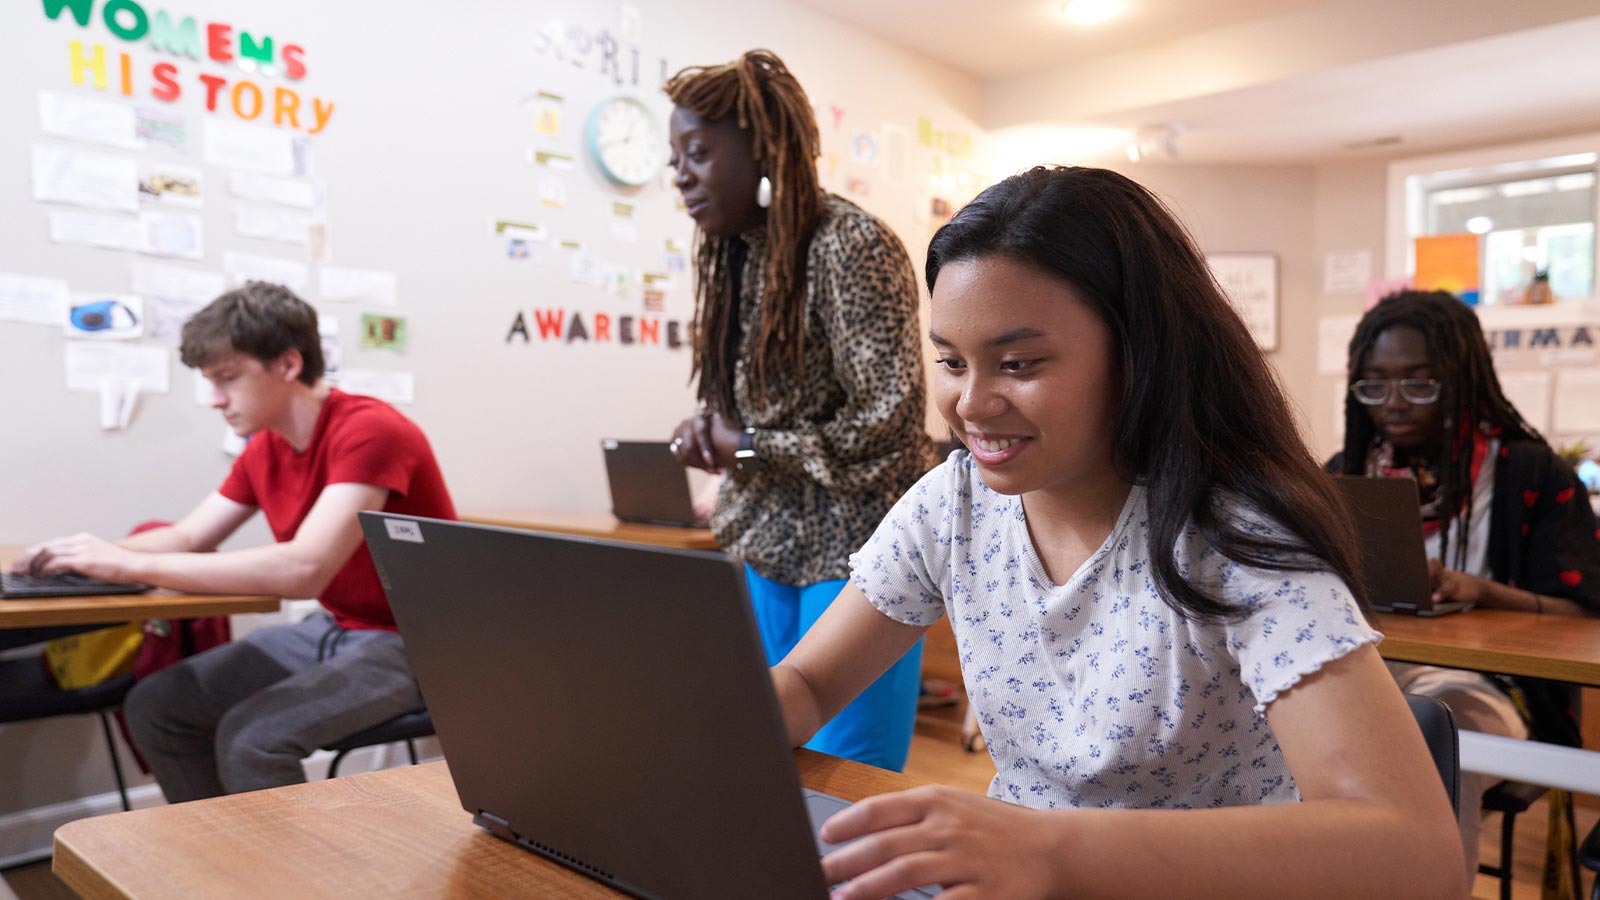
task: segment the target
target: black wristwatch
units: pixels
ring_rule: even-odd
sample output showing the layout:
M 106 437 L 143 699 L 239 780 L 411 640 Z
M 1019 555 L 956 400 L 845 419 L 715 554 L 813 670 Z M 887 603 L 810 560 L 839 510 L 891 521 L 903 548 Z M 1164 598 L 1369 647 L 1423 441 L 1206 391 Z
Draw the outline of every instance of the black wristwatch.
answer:
M 742 469 L 757 463 L 757 456 L 754 447 L 754 441 L 756 429 L 752 427 L 747 427 L 741 432 L 738 447 L 734 455 L 736 468 Z

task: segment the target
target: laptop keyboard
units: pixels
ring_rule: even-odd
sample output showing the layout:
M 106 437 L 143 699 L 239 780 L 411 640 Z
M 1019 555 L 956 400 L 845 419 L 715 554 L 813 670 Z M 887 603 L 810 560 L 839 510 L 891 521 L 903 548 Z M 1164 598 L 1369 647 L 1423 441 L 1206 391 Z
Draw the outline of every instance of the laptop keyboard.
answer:
M 37 576 L 0 571 L 0 596 L 8 598 L 71 596 L 83 594 L 138 593 L 151 589 L 149 585 L 112 583 L 73 573 L 59 573 Z
M 821 824 L 836 813 L 848 807 L 849 803 L 839 798 L 807 789 L 803 789 L 805 805 L 819 853 L 823 855 L 846 844 L 830 844 L 820 837 Z M 930 885 L 897 894 L 893 900 L 922 900 L 936 896 L 942 892 L 942 888 Z M 831 890 L 840 885 L 829 885 Z

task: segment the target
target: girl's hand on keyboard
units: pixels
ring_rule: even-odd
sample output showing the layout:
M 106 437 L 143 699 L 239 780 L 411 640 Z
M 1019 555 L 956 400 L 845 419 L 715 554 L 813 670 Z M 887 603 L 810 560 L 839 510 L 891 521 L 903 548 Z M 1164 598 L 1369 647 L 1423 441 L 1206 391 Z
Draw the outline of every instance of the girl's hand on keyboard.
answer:
M 1048 814 L 948 787 L 930 786 L 865 799 L 831 817 L 822 827 L 821 838 L 833 844 L 861 838 L 823 858 L 824 873 L 830 885 L 846 881 L 832 893 L 833 900 L 879 900 L 919 887 L 939 884 L 950 899 L 979 898 L 986 900 L 1029 900 L 1053 895 L 1049 862 L 1057 851 Z

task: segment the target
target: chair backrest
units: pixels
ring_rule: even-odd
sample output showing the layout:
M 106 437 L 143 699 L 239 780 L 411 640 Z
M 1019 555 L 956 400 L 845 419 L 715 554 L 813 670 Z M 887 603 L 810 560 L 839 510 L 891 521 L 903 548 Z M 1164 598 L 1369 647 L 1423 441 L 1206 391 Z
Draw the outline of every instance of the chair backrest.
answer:
M 1459 814 L 1459 763 L 1458 730 L 1452 714 L 1445 704 L 1434 698 L 1405 693 L 1405 698 L 1420 729 L 1449 797 L 1453 810 Z

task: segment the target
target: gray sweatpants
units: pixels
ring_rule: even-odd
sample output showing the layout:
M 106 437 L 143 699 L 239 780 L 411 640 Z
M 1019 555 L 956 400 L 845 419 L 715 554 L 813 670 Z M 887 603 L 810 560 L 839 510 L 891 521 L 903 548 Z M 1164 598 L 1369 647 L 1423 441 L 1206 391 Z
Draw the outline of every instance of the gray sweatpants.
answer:
M 338 630 L 329 614 L 319 610 L 297 624 L 256 629 L 243 639 L 208 650 L 138 682 L 125 701 L 128 728 L 170 803 L 304 782 L 301 760 L 317 749 L 424 705 L 399 636 L 394 632 Z

